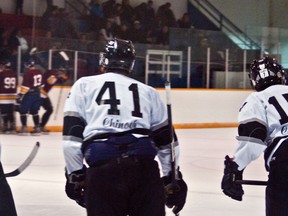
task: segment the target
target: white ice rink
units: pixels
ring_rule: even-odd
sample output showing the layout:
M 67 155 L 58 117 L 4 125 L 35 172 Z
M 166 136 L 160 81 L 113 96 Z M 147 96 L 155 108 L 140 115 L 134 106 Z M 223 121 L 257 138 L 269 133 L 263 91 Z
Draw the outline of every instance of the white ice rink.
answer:
M 180 213 L 181 216 L 241 216 L 246 215 L 261 216 L 265 215 L 265 186 L 243 186 L 245 193 L 242 202 L 233 200 L 223 194 L 220 187 L 224 164 L 223 163 L 225 155 L 228 154 L 232 156 L 236 145 L 235 137 L 237 132 L 237 128 L 222 128 L 220 129 L 191 129 L 177 130 L 178 137 L 181 147 L 180 165 L 184 178 L 187 183 L 189 188 L 187 200 L 185 207 Z M 30 165 L 23 173 L 16 177 L 7 178 L 13 192 L 18 214 L 18 216 L 85 216 L 85 210 L 67 197 L 64 191 L 65 182 L 64 171 L 64 162 L 62 153 L 61 138 L 61 133 L 53 133 L 36 137 L 31 136 L 1 135 L 2 155 L 1 160 L 6 173 L 15 169 L 24 161 L 31 151 L 36 142 L 39 141 L 41 146 L 36 157 Z M 244 172 L 244 179 L 248 179 L 267 180 L 267 174 L 264 168 L 263 156 L 251 163 Z M 172 216 L 171 210 L 167 208 L 167 216 Z

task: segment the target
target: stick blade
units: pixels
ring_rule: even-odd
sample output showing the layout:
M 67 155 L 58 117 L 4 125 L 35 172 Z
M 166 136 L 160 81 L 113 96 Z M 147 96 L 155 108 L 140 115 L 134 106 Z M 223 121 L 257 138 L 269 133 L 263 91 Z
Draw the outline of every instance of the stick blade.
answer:
M 35 157 L 38 151 L 40 146 L 40 142 L 37 141 L 31 152 L 25 161 L 15 170 L 11 172 L 5 174 L 5 177 L 13 177 L 19 175 L 21 173 L 28 167 Z

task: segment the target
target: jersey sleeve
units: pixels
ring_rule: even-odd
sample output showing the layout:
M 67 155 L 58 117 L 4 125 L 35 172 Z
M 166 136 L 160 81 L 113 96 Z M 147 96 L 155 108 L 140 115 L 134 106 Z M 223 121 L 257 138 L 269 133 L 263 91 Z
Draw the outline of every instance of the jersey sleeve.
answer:
M 233 160 L 239 165 L 238 169 L 242 170 L 251 162 L 259 157 L 267 147 L 265 141 L 267 134 L 267 127 L 265 110 L 265 106 L 259 98 L 255 94 L 251 94 L 246 100 L 240 109 L 238 119 L 239 124 L 238 129 L 238 135 L 236 138 L 238 141 L 238 145 L 234 154 Z
M 83 94 L 81 87 L 81 82 L 78 80 L 72 87 L 70 92 L 66 100 L 64 108 L 64 114 L 63 137 L 63 145 L 64 157 L 68 174 L 72 172 L 83 168 L 83 155 L 81 149 L 83 138 L 83 132 L 86 124 L 82 116 L 83 108 L 84 100 L 82 96 Z

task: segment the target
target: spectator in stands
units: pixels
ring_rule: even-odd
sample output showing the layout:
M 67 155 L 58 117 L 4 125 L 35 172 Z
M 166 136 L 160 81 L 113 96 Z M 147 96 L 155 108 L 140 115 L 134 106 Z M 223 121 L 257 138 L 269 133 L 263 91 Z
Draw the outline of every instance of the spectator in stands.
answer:
M 100 4 L 100 0 L 91 0 L 89 4 L 89 7 L 91 16 L 95 17 L 94 16 L 96 17 L 94 18 L 104 18 L 104 15 L 102 5 Z
M 127 40 L 129 39 L 129 32 L 128 27 L 126 23 L 122 23 L 121 25 L 116 28 L 115 37 L 120 39 Z
M 105 35 L 104 37 L 103 33 L 99 32 L 99 33 L 96 38 L 96 41 L 105 43 L 106 42 Z
M 47 8 L 51 7 L 55 4 L 53 4 L 53 0 L 46 0 L 46 2 Z
M 105 24 L 104 21 L 104 15 L 102 5 L 100 4 L 100 0 L 91 0 L 89 4 L 89 8 L 90 16 L 89 20 L 90 24 L 90 29 L 95 31 L 96 29 L 96 32 L 98 28 L 98 31 L 100 26 L 100 28 Z
M 23 4 L 24 0 L 16 0 L 15 14 L 22 15 L 23 13 Z
M 116 0 L 108 0 L 102 3 L 103 13 L 105 18 L 109 18 L 113 16 L 115 11 L 116 4 Z
M 88 41 L 88 37 L 87 33 L 82 33 L 80 36 L 78 43 L 78 47 L 77 50 L 82 51 L 87 51 L 88 47 L 90 43 L 89 39 Z
M 50 44 L 54 43 L 52 41 L 53 34 L 52 32 L 48 30 L 45 34 L 44 37 L 40 37 L 37 39 L 37 43 L 36 45 L 38 50 L 41 51 L 47 51 L 47 54 L 49 49 L 53 48 L 54 47 Z
M 135 18 L 137 20 L 139 20 L 142 25 L 142 28 L 146 30 L 146 31 L 150 30 L 154 27 L 155 21 L 155 12 L 153 8 L 153 1 L 149 0 L 146 4 L 146 2 L 144 2 L 140 4 L 134 8 Z
M 100 29 L 99 33 L 101 33 L 106 41 L 111 40 L 115 37 L 114 36 L 113 28 L 112 24 L 110 20 L 106 20 L 106 23 L 104 27 Z
M 52 28 L 52 32 L 55 37 L 64 38 L 69 38 L 76 39 L 78 38 L 78 34 L 68 15 L 68 14 L 64 8 L 59 8 L 55 18 L 56 18 L 55 23 L 54 23 Z
M 162 5 L 158 8 L 156 16 L 161 20 L 162 25 L 167 25 L 169 27 L 176 27 L 177 21 L 176 23 L 176 19 L 174 13 L 171 8 L 171 4 L 172 3 L 168 2 Z
M 163 25 L 161 29 L 161 30 L 156 33 L 156 44 L 162 45 L 164 46 L 169 45 L 169 29 L 168 25 Z
M 52 9 L 50 8 L 54 7 L 53 0 L 46 0 L 46 11 Z
M 145 20 L 145 16 L 147 5 L 147 3 L 145 2 L 143 2 L 141 3 L 134 8 L 135 20 L 138 20 L 143 24 Z M 144 25 L 143 27 L 145 27 Z
M 112 25 L 116 26 L 120 26 L 121 24 L 121 18 L 120 16 L 122 12 L 122 5 L 118 3 L 116 3 L 114 9 L 113 14 L 112 14 L 108 17 L 106 19 L 111 21 Z
M 148 29 L 146 35 L 146 43 L 149 44 L 155 44 L 156 40 L 156 36 L 155 31 L 154 29 Z
M 17 28 L 15 28 L 11 33 L 9 39 L 8 37 L 7 47 L 10 57 L 13 71 L 14 70 L 16 70 L 16 61 L 18 52 L 18 48 L 20 45 L 21 51 L 21 57 L 22 63 L 27 61 L 29 57 L 29 46 L 28 42 L 24 36 L 23 37 L 21 29 Z M 22 68 L 24 67 L 24 64 L 23 63 Z
M 7 49 L 7 37 L 6 39 L 7 30 L 3 28 L 0 28 L 0 59 L 8 59 L 9 57 L 9 53 Z
M 134 17 L 135 13 L 134 12 L 134 8 L 130 5 L 130 1 L 128 0 L 122 0 L 122 8 L 120 16 L 121 22 L 124 22 L 130 24 L 133 22 Z
M 182 28 L 189 28 L 193 27 L 192 24 L 189 14 L 189 13 L 186 12 L 186 14 L 185 12 L 181 18 L 177 20 L 177 27 Z
M 52 5 L 54 6 L 49 7 L 48 6 L 46 10 L 43 14 L 39 22 L 39 28 L 49 31 L 53 31 L 53 27 L 57 24 L 55 24 L 57 20 L 58 6 Z
M 145 15 L 143 24 L 148 31 L 148 29 L 152 30 L 154 28 L 156 19 L 155 15 L 155 11 L 153 7 L 153 1 L 151 0 L 149 0 L 146 7 L 145 11 Z
M 7 46 L 8 44 L 8 48 L 11 52 L 12 53 L 14 51 L 16 51 L 17 53 L 18 47 L 20 44 L 17 36 L 19 31 L 18 27 L 17 29 L 16 27 L 11 33 L 8 39 Z
M 136 19 L 133 23 L 133 25 L 129 31 L 129 38 L 134 44 L 137 43 L 146 43 L 146 33 L 141 27 L 141 23 L 137 20 Z
M 28 42 L 24 36 L 23 35 L 21 29 L 18 29 L 16 33 L 16 36 L 19 42 L 19 43 L 21 50 L 21 54 L 23 55 L 27 55 L 29 50 L 29 46 Z

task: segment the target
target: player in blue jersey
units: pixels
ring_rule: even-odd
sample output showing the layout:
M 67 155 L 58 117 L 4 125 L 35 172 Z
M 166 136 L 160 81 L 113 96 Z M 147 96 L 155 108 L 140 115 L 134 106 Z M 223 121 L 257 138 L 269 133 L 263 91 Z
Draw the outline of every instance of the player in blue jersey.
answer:
M 281 65 L 273 58 L 269 57 L 265 57 L 255 61 L 251 64 L 249 76 L 253 87 L 256 91 L 250 94 L 245 101 L 240 109 L 238 119 L 239 123 L 238 130 L 238 146 L 234 154 L 233 159 L 226 155 L 225 162 L 224 175 L 222 179 L 222 189 L 225 194 L 233 199 L 241 201 L 244 193 L 242 185 L 235 183 L 235 180 L 241 180 L 244 170 L 249 163 L 256 159 L 264 152 L 265 164 L 269 175 L 268 184 L 266 190 L 266 216 L 288 216 L 288 138 L 288 86 L 285 85 L 285 74 Z
M 66 195 L 81 205 L 87 208 L 87 216 L 114 216 L 118 215 L 141 216 L 165 216 L 165 204 L 171 208 L 176 215 L 181 210 L 186 202 L 187 186 L 178 167 L 176 181 L 179 187 L 177 190 L 169 190 L 165 195 L 164 188 L 172 182 L 171 169 L 171 150 L 170 145 L 171 139 L 166 107 L 161 100 L 159 94 L 155 89 L 129 77 L 135 61 L 135 50 L 131 41 L 114 39 L 107 42 L 105 49 L 103 63 L 106 70 L 103 74 L 81 78 L 75 82 L 68 96 L 64 109 L 63 148 L 66 165 Z M 179 146 L 175 135 L 175 150 L 177 163 L 179 159 Z M 157 155 L 162 166 L 163 178 L 160 177 L 158 163 L 154 160 Z M 88 169 L 83 165 L 85 159 Z

